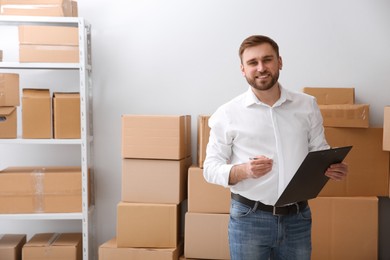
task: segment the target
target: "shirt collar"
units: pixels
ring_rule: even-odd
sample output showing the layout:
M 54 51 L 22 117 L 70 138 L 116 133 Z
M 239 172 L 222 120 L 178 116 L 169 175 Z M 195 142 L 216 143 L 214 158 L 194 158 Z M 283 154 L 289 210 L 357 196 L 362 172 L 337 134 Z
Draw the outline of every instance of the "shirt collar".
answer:
M 248 107 L 254 104 L 260 104 L 264 105 L 264 103 L 259 100 L 253 92 L 251 87 L 250 86 L 245 94 L 244 105 Z M 282 105 L 285 102 L 292 99 L 291 96 L 290 92 L 279 84 L 280 89 L 281 91 L 281 95 L 279 99 L 274 105 L 274 107 Z

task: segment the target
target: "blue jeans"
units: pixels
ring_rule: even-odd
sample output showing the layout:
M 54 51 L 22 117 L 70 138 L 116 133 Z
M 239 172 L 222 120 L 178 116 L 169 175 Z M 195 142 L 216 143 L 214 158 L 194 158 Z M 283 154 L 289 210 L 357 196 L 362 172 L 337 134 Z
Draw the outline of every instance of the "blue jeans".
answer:
M 230 220 L 228 229 L 231 260 L 269 260 L 267 259 L 306 260 L 311 258 L 311 212 L 309 206 L 297 214 L 281 216 L 274 216 L 271 212 L 267 212 L 259 210 L 254 211 L 246 205 L 231 199 Z

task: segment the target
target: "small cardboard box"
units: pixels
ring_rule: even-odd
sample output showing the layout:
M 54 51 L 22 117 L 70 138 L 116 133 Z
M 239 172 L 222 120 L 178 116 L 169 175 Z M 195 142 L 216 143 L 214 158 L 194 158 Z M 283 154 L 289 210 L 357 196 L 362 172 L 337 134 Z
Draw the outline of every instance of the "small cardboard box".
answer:
M 386 151 L 390 151 L 390 106 L 386 106 L 384 109 L 384 116 L 383 135 L 383 150 Z
M 304 93 L 311 95 L 315 97 L 318 105 L 324 105 L 345 104 L 354 104 L 355 102 L 355 95 L 354 88 L 330 88 L 308 87 L 304 87 L 303 90 Z
M 223 187 L 219 185 L 209 183 L 204 179 L 203 174 L 203 169 L 197 167 L 191 166 L 188 171 L 188 212 L 207 213 L 230 213 L 230 189 Z
M 43 139 L 52 138 L 51 111 L 51 98 L 49 89 L 23 89 L 22 106 L 22 138 L 41 138 Z
M 369 104 L 354 104 L 352 105 L 319 105 L 320 110 L 323 118 L 323 125 L 329 127 L 348 127 L 365 128 L 369 127 Z
M 16 107 L 0 107 L 0 138 L 5 138 L 3 139 L 10 138 L 16 138 L 17 136 L 17 112 Z
M 191 155 L 191 117 L 188 115 L 175 116 L 175 115 L 168 116 L 152 115 L 122 115 L 122 157 L 125 158 L 152 159 L 163 159 L 180 160 Z
M 197 145 L 198 155 L 198 164 L 200 168 L 203 168 L 203 164 L 206 156 L 206 150 L 209 139 L 210 132 L 210 128 L 208 124 L 208 119 L 209 121 L 210 116 L 202 115 L 198 117 L 198 130 L 197 137 L 198 141 Z
M 335 260 L 356 259 L 378 259 L 378 197 L 363 197 L 353 198 L 349 197 L 327 198 L 323 197 L 314 199 L 309 201 L 312 213 L 312 259 L 316 260 L 331 259 Z
M 187 212 L 185 216 L 185 239 L 184 254 L 186 258 L 205 259 L 230 259 L 230 255 L 228 237 L 228 230 L 229 214 L 217 214 L 195 213 Z
M 49 45 L 72 46 L 78 46 L 78 27 L 60 26 L 40 26 L 26 25 L 22 25 L 18 27 L 19 35 L 19 41 L 21 44 L 32 45 Z
M 120 248 L 117 246 L 116 237 L 99 246 L 99 260 L 130 260 L 128 259 L 137 260 L 177 260 L 183 252 L 183 243 L 179 243 L 178 247 L 168 248 L 137 248 L 131 247 L 123 248 L 125 247 Z
M 159 248 L 175 248 L 178 244 L 179 239 L 180 213 L 179 205 L 173 204 L 134 203 L 130 203 L 120 202 L 117 207 L 117 247 L 136 247 Z
M 64 93 L 54 92 L 53 95 L 53 120 L 54 138 L 57 139 L 70 139 L 68 138 L 79 139 L 81 136 L 80 99 L 80 93 Z
M 23 260 L 51 260 L 55 259 L 78 260 L 82 260 L 82 233 L 41 233 L 39 234 L 35 234 L 24 246 L 22 250 Z
M 0 171 L 0 214 L 31 213 L 68 213 L 81 212 L 82 208 L 82 198 L 81 171 L 80 167 L 10 167 Z
M 1 235 L 0 233 L 0 259 L 5 260 L 21 260 L 22 258 L 22 248 L 23 246 L 26 242 L 26 235 L 24 234 L 7 234 Z
M 156 203 L 179 204 L 187 198 L 187 177 L 188 169 L 192 162 L 192 157 L 187 157 L 186 159 L 178 160 L 163 160 L 141 159 L 122 159 L 122 201 L 127 202 L 150 203 Z
M 56 63 L 79 63 L 79 46 L 50 45 L 39 45 L 19 44 L 19 61 L 23 63 L 26 62 L 35 62 Z
M 20 104 L 19 89 L 19 74 L 13 73 L 0 73 L 0 106 L 19 106 Z
M 2 15 L 32 16 L 72 16 L 72 9 L 71 0 L 1 0 L 1 7 L 0 11 Z
M 383 128 L 337 128 L 325 127 L 325 136 L 330 146 L 335 147 L 353 145 L 352 149 L 344 161 L 348 164 L 349 172 L 345 180 L 341 181 L 328 181 L 318 196 L 328 197 L 359 196 L 389 196 L 389 152 L 382 151 L 382 146 Z

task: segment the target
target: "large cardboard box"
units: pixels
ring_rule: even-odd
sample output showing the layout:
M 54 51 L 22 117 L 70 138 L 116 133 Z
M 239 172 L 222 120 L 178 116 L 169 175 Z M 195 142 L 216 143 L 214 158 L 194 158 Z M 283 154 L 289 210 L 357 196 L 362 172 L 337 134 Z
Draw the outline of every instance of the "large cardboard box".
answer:
M 336 196 L 389 196 L 389 152 L 382 151 L 382 144 L 383 128 L 337 128 L 325 127 L 325 133 L 328 143 L 333 147 L 352 145 L 352 149 L 345 159 L 345 161 L 348 165 L 349 169 L 349 173 L 345 180 L 341 181 L 329 181 L 320 193 L 319 196 L 331 197 Z
M 78 46 L 78 27 L 62 26 L 42 26 L 26 25 L 22 25 L 18 27 L 19 35 L 19 41 L 21 44 L 38 45 L 49 45 L 72 46 Z
M 390 106 L 386 106 L 384 109 L 384 116 L 383 135 L 383 150 L 386 151 L 390 151 Z
M 19 106 L 20 104 L 19 89 L 19 74 L 13 73 L 0 73 L 0 106 Z
M 130 203 L 120 202 L 117 207 L 117 247 L 137 247 L 160 248 L 173 248 L 177 246 L 179 241 L 180 211 L 179 205 L 173 204 L 134 203 Z
M 81 137 L 81 133 L 80 102 L 80 93 L 64 93 L 54 92 L 53 95 L 53 122 L 54 138 L 58 139 L 65 138 L 63 139 L 69 138 L 78 139 Z
M 207 213 L 230 213 L 230 189 L 222 187 L 222 186 L 209 183 L 204 179 L 203 174 L 203 169 L 193 166 L 189 168 L 188 175 L 188 212 Z
M 317 104 L 322 105 L 345 104 L 354 104 L 355 102 L 355 95 L 354 88 L 331 88 L 311 87 L 304 87 L 303 90 L 304 93 L 311 95 L 315 97 L 317 101 Z
M 323 118 L 323 125 L 330 127 L 346 127 L 369 128 L 369 104 L 354 104 L 352 105 L 319 105 L 320 110 Z
M 19 44 L 19 61 L 23 63 L 24 62 L 35 62 L 56 63 L 79 63 L 79 50 L 78 46 L 51 45 L 39 45 Z
M 1 7 L 0 12 L 3 15 L 34 16 L 72 16 L 72 9 L 71 0 L 1 0 L 0 3 Z
M 179 204 L 187 198 L 187 177 L 188 169 L 192 162 L 192 157 L 188 157 L 181 160 L 163 160 L 141 159 L 122 159 L 122 201 L 127 202 L 152 203 L 156 203 Z
M 179 160 L 187 157 L 191 155 L 191 117 L 188 115 L 183 115 L 177 116 L 173 115 L 169 116 L 155 115 L 122 115 L 122 157 L 125 158 L 152 159 L 166 159 Z
M 184 254 L 186 258 L 205 259 L 230 259 L 228 236 L 228 230 L 229 214 L 215 214 L 195 213 L 187 212 L 185 216 L 185 239 Z
M 81 194 L 82 190 L 81 179 L 81 171 L 80 167 L 10 167 L 0 171 L 0 213 L 8 214 L 9 213 L 64 213 L 81 212 L 82 206 L 82 201 Z
M 200 168 L 203 168 L 203 164 L 206 157 L 206 150 L 209 139 L 210 132 L 210 128 L 208 124 L 208 119 L 209 121 L 210 116 L 204 115 L 202 115 L 198 117 L 198 130 L 197 137 L 198 141 L 197 145 L 198 157 L 198 164 Z
M 183 251 L 183 243 L 180 243 L 177 247 L 169 248 L 134 248 L 129 247 L 125 248 L 118 248 L 116 241 L 116 237 L 99 246 L 99 260 L 130 260 L 128 259 L 137 260 L 177 260 Z
M 26 235 L 24 234 L 0 234 L 0 259 L 3 260 L 21 260 L 22 258 L 22 248 L 23 246 L 26 242 Z
M 0 138 L 16 138 L 17 136 L 17 112 L 16 107 L 0 107 Z
M 77 260 L 82 260 L 82 233 L 41 233 L 39 234 L 35 234 L 24 246 L 22 252 L 23 260 L 52 260 L 56 259 Z
M 49 89 L 23 89 L 22 106 L 22 138 L 41 138 L 43 139 L 52 138 L 52 128 L 51 121 L 52 117 L 51 110 L 51 98 Z
M 337 260 L 353 259 L 357 260 L 378 259 L 378 201 L 377 197 L 363 197 L 327 198 L 323 197 L 314 199 L 309 201 L 312 213 L 312 260 L 319 260 L 328 259 Z

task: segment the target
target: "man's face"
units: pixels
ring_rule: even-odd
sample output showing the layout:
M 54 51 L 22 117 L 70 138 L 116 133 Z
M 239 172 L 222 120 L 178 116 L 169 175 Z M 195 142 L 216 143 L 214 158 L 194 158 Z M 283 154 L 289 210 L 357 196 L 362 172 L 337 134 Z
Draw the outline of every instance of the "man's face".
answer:
M 275 86 L 278 81 L 279 75 L 279 71 L 282 67 L 282 61 L 281 57 L 278 57 L 276 53 L 270 44 L 266 43 L 248 48 L 242 53 L 242 59 L 241 70 L 247 81 L 252 87 L 260 91 L 267 90 Z

